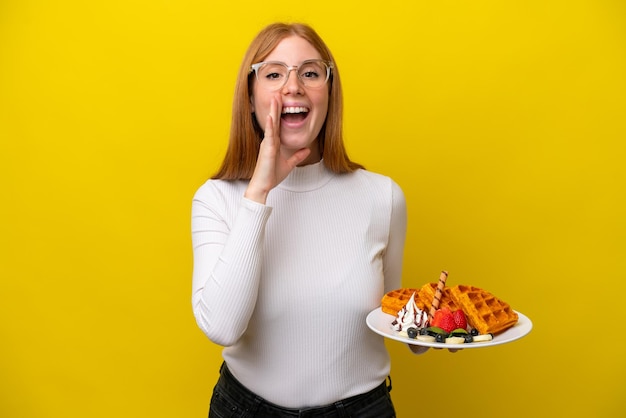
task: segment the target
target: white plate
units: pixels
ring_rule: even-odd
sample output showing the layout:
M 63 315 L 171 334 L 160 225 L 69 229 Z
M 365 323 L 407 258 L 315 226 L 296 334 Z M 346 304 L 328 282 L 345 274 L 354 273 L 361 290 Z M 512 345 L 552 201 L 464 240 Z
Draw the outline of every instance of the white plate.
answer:
M 519 317 L 517 323 L 510 328 L 494 336 L 492 341 L 461 344 L 451 344 L 431 342 L 424 342 L 409 338 L 400 334 L 392 328 L 391 324 L 396 317 L 383 312 L 380 307 L 367 314 L 366 322 L 369 328 L 376 333 L 390 339 L 414 345 L 438 348 L 480 348 L 493 346 L 512 342 L 525 336 L 532 330 L 532 323 L 530 319 L 521 313 L 516 311 Z

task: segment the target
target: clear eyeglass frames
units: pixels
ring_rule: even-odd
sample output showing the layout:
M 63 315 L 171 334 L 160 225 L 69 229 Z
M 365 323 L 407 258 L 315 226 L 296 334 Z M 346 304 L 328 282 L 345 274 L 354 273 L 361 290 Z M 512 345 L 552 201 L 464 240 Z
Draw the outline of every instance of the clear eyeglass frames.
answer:
M 250 68 L 250 72 L 255 72 L 256 78 L 261 87 L 268 90 L 280 90 L 287 82 L 291 71 L 295 70 L 298 78 L 306 88 L 319 88 L 325 85 L 329 78 L 333 67 L 333 62 L 317 59 L 313 59 L 302 62 L 299 66 L 289 66 L 283 62 L 273 61 L 263 62 L 252 64 Z

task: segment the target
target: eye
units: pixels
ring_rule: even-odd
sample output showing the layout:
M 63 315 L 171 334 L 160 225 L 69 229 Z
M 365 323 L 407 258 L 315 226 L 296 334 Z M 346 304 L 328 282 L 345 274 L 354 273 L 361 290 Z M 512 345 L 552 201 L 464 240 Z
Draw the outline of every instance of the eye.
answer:
M 317 78 L 319 77 L 319 73 L 314 71 L 307 71 L 301 73 L 301 77 L 307 79 L 312 79 Z
M 280 74 L 275 72 L 273 73 L 267 73 L 264 77 L 270 80 L 276 80 L 281 78 L 283 76 Z
M 270 81 L 276 81 L 280 80 L 285 77 L 286 70 L 283 65 L 277 64 L 266 64 L 259 69 L 259 74 L 261 78 Z
M 307 63 L 300 68 L 300 74 L 301 78 L 308 79 L 315 79 L 320 77 L 325 71 L 322 65 L 318 63 Z

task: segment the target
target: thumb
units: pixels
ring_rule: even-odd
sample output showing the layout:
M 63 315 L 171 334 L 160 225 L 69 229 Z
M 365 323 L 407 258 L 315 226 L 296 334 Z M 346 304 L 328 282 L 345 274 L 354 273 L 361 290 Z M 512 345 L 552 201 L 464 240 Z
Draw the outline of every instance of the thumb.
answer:
M 307 158 L 311 152 L 312 151 L 308 148 L 304 148 L 295 152 L 287 161 L 287 162 L 291 167 L 295 167 Z

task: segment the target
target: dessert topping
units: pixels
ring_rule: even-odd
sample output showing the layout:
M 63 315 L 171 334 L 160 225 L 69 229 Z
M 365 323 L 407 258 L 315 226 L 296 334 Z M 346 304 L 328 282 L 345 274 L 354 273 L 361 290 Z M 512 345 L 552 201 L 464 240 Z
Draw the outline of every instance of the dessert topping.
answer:
M 425 327 L 428 321 L 428 314 L 418 308 L 415 302 L 415 292 L 404 307 L 399 311 L 396 319 L 392 323 L 392 327 L 397 331 L 402 331 L 412 327 L 420 328 Z

